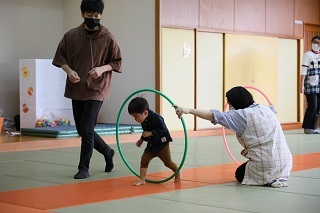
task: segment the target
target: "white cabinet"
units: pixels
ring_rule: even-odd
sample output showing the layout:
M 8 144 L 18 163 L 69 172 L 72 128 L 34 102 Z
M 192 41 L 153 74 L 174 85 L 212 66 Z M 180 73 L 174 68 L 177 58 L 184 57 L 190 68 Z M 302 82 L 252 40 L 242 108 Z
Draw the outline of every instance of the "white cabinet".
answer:
M 19 62 L 20 95 L 20 128 L 28 128 L 35 127 L 37 120 L 44 117 L 53 119 L 53 120 L 62 118 L 70 120 L 71 124 L 74 124 L 72 111 L 71 100 L 64 97 L 64 93 L 66 78 L 66 74 L 63 70 L 52 65 L 52 59 L 20 59 Z

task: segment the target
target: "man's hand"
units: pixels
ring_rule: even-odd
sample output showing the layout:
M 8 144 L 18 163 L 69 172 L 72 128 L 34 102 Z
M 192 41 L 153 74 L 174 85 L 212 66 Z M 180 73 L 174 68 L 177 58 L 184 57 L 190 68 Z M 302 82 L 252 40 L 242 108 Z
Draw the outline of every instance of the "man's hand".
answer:
M 65 65 L 61 65 L 61 68 L 67 73 L 68 77 L 68 78 L 72 83 L 76 83 L 80 81 L 80 77 L 78 76 L 77 72 L 76 72 L 70 68 L 67 64 L 63 64 Z
M 73 71 L 68 72 L 68 76 L 70 81 L 73 83 L 78 83 L 80 81 L 80 77 L 78 76 L 77 72 L 76 72 L 72 70 Z
M 103 67 L 97 67 L 93 68 L 93 69 L 89 71 L 89 75 L 90 75 L 95 79 L 99 78 L 105 71 Z

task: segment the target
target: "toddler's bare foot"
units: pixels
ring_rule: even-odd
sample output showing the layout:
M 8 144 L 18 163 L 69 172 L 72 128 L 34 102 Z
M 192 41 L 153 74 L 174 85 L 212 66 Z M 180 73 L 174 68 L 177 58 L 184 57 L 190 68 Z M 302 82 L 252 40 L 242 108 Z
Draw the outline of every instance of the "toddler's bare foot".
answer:
M 144 180 L 140 180 L 140 181 L 134 183 L 133 185 L 136 186 L 144 185 L 145 183 L 145 181 Z
M 174 183 L 182 182 L 181 181 L 180 172 L 175 176 Z
M 181 179 L 179 179 L 175 178 L 174 181 L 174 183 L 178 183 L 181 182 Z

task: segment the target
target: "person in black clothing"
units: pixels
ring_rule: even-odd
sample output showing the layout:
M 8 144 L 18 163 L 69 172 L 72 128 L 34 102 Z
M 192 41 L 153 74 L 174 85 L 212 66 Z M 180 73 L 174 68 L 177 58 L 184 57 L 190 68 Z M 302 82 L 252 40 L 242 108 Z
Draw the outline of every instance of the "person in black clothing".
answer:
M 148 166 L 151 160 L 156 157 L 160 158 L 166 167 L 170 168 L 173 172 L 177 172 L 178 166 L 172 161 L 170 149 L 169 142 L 172 142 L 172 138 L 162 116 L 156 113 L 149 109 L 149 105 L 146 99 L 142 97 L 136 97 L 129 102 L 128 108 L 128 112 L 137 122 L 141 124 L 143 130 L 142 134 L 140 138 L 136 143 L 136 147 L 141 147 L 143 141 L 147 141 L 147 145 L 141 158 L 140 169 L 140 180 L 134 183 L 135 186 L 144 185 L 147 172 Z M 175 176 L 174 182 L 177 183 L 181 181 L 180 172 L 178 172 Z
M 81 137 L 81 145 L 80 158 L 78 166 L 78 171 L 74 176 L 75 179 L 84 179 L 90 177 L 89 168 L 94 149 L 104 156 L 105 162 L 105 172 L 111 172 L 114 167 L 113 160 L 115 152 L 94 130 L 97 123 L 99 113 L 101 109 L 103 102 L 108 99 L 111 86 L 113 72 L 122 73 L 122 58 L 120 48 L 115 38 L 107 28 L 100 24 L 100 20 L 104 9 L 104 2 L 101 0 L 82 0 L 80 5 L 81 15 L 83 22 L 77 27 L 72 29 L 65 33 L 58 46 L 52 62 L 53 65 L 62 69 L 67 75 L 64 97 L 71 99 L 74 119 L 77 132 Z
M 312 49 L 308 51 L 303 54 L 302 63 L 300 83 L 300 92 L 304 94 L 306 98 L 307 102 L 307 108 L 304 117 L 302 126 L 305 134 L 320 134 L 320 132 L 316 129 L 318 128 L 318 124 L 320 105 L 320 36 L 316 36 L 311 39 Z

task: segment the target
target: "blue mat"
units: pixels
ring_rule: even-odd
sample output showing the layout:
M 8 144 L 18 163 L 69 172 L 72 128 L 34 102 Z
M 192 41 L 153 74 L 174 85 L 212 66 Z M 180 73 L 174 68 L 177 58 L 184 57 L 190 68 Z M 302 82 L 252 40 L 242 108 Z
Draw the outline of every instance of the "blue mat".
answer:
M 21 135 L 38 136 L 43 137 L 58 138 L 77 137 L 79 136 L 76 130 L 76 126 L 56 126 L 54 127 L 44 127 L 26 128 L 22 128 L 21 131 Z M 100 135 L 115 135 L 116 133 L 116 124 L 97 124 L 96 128 L 95 126 L 95 131 Z M 141 125 L 121 124 L 120 124 L 118 130 L 119 134 L 129 134 L 142 132 L 142 128 Z

